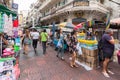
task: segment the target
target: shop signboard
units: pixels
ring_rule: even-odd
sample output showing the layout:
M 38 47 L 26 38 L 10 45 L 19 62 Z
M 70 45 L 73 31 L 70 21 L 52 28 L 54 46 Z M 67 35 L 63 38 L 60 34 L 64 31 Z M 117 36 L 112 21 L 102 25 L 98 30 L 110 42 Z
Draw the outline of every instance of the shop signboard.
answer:
M 73 5 L 74 7 L 79 6 L 89 6 L 89 1 L 87 0 L 74 0 Z
M 1 58 L 0 61 L 0 80 L 17 80 L 15 78 L 13 65 L 15 64 L 13 63 L 15 59 L 13 58 Z
M 3 32 L 3 26 L 4 22 L 3 21 L 3 16 L 1 12 L 0 14 L 0 32 Z

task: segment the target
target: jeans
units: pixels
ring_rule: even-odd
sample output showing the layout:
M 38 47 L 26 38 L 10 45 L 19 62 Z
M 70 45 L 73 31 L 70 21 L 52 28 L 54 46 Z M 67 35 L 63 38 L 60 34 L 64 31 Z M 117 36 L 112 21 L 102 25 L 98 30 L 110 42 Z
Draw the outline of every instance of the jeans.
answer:
M 42 42 L 43 54 L 47 53 L 46 52 L 46 41 Z
M 58 51 L 57 55 L 59 56 L 60 54 L 61 59 L 64 55 L 64 48 L 62 47 L 58 47 Z
M 33 39 L 33 44 L 32 44 L 34 49 L 37 48 L 38 39 Z

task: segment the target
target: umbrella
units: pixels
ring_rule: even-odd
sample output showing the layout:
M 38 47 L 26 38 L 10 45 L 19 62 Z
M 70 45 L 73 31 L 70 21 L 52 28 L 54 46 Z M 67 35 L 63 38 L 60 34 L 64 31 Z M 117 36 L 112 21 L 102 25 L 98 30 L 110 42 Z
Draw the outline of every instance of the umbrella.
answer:
M 76 27 L 70 22 L 62 22 L 64 23 L 60 23 L 59 26 L 60 27 L 72 28 Z
M 74 29 L 75 29 L 75 30 L 83 27 L 83 23 L 78 24 Z

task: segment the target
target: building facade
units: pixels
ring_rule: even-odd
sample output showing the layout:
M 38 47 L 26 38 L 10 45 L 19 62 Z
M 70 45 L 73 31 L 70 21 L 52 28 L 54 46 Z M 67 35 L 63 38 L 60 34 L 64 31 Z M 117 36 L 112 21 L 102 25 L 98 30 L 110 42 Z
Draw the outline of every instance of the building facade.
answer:
M 112 20 L 113 19 L 119 17 L 120 17 L 120 5 L 114 3 L 110 0 L 37 0 L 37 2 L 33 4 L 32 5 L 31 10 L 28 15 L 27 19 L 27 23 L 29 23 L 29 25 L 32 25 L 33 20 L 31 19 L 33 16 L 35 24 L 36 25 L 40 25 L 38 24 L 45 26 L 52 25 L 53 23 L 58 24 L 64 22 L 72 22 L 73 24 L 77 24 L 84 21 L 96 20 L 100 21 L 104 21 L 106 18 L 107 14 L 110 14 Z M 115 1 L 119 3 L 119 0 L 117 0 Z
M 27 27 L 27 23 L 26 25 L 27 21 L 28 12 L 30 11 L 27 10 L 23 10 L 19 12 L 21 13 L 18 14 L 19 22 L 19 26 L 22 27 Z
M 110 8 L 108 4 L 104 4 L 110 2 L 107 0 L 106 1 L 104 0 L 43 0 L 45 1 L 41 0 L 39 0 L 43 3 L 42 4 L 38 9 L 41 13 L 42 14 L 41 19 L 42 26 L 43 25 L 51 25 L 54 21 L 56 25 L 57 24 L 58 24 L 62 22 L 72 22 L 73 24 L 77 24 L 84 21 L 95 20 L 97 20 L 102 21 L 108 13 L 111 13 L 111 9 L 112 11 L 111 6 Z
M 27 19 L 27 23 L 28 27 L 34 27 L 40 24 L 40 21 L 39 23 L 41 15 L 39 11 L 38 10 L 38 9 L 40 6 L 41 5 L 40 0 L 39 0 L 35 3 L 31 4 L 30 9 L 29 13 L 28 11 Z
M 12 9 L 12 6 L 13 0 L 0 0 L 0 4 L 4 5 L 10 9 Z

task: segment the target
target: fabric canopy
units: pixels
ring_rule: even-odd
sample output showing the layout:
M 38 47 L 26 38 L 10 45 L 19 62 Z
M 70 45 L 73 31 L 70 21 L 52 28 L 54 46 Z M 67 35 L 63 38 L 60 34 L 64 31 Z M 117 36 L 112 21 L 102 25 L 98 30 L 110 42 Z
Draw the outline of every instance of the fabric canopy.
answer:
M 60 27 L 72 28 L 76 27 L 70 22 L 62 22 L 64 23 L 60 23 L 59 26 Z
M 112 19 L 110 22 L 114 24 L 120 24 L 120 18 L 115 18 L 117 19 Z
M 0 12 L 5 13 L 8 15 L 12 14 L 12 16 L 17 16 L 17 14 L 10 10 L 5 6 L 1 4 L 0 5 Z

